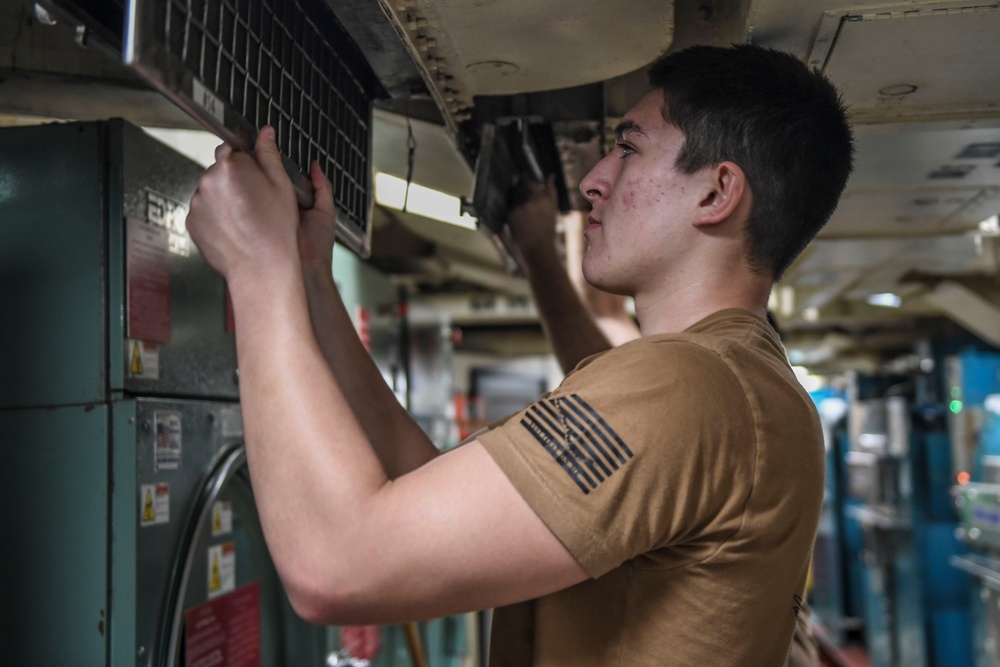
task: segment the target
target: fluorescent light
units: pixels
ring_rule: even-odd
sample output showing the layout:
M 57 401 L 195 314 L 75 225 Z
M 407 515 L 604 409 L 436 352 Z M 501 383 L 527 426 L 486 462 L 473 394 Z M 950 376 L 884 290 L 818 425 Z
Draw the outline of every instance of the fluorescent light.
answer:
M 868 296 L 866 300 L 868 304 L 878 306 L 894 308 L 899 308 L 902 303 L 902 298 L 896 294 L 890 293 L 881 293 L 877 294 L 873 294 Z
M 143 127 L 145 132 L 206 168 L 215 163 L 215 150 L 223 142 L 215 134 L 200 130 L 188 130 L 165 128 L 157 128 Z
M 410 182 L 408 193 L 406 180 L 378 171 L 375 175 L 375 200 L 379 205 L 398 210 L 403 210 L 404 204 L 407 212 L 469 229 L 476 229 L 477 219 L 461 211 L 461 203 L 459 198 Z

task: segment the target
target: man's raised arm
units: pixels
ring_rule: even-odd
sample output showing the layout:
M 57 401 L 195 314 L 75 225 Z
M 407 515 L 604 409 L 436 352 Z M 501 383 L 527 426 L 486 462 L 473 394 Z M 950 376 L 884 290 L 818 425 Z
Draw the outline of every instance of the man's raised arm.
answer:
M 329 350 L 338 369 L 335 374 L 314 334 L 299 248 L 300 215 L 270 127 L 260 133 L 253 156 L 221 147 L 192 200 L 187 223 L 192 236 L 207 261 L 226 278 L 233 299 L 248 463 L 258 509 L 270 553 L 295 611 L 311 622 L 341 624 L 388 623 L 436 617 L 533 598 L 573 585 L 588 575 L 526 502 L 480 443 L 475 441 L 392 478 L 376 452 L 421 451 L 431 455 L 426 438 L 411 428 L 373 426 L 372 415 L 402 415 L 391 392 L 372 391 L 360 418 L 351 406 L 351 371 L 370 372 L 338 358 L 350 355 L 351 346 L 339 347 L 354 336 L 343 308 L 330 310 L 335 331 L 344 333 Z M 332 218 L 332 201 L 313 171 L 318 198 L 325 202 L 313 211 Z
M 557 212 L 554 185 L 551 179 L 545 183 L 532 184 L 528 200 L 509 212 L 508 221 L 514 238 L 524 258 L 530 287 L 547 336 L 563 371 L 567 373 L 586 357 L 639 337 L 639 330 L 626 311 L 622 297 L 601 292 L 586 284 L 579 267 L 583 253 L 582 229 L 568 230 L 567 257 L 568 272 L 563 266 L 555 245 Z
M 298 236 L 299 251 L 312 325 L 319 346 L 351 409 L 372 445 L 388 477 L 393 479 L 422 465 L 437 455 L 438 450 L 398 402 L 358 337 L 335 284 L 332 272 L 332 258 L 336 227 L 332 201 L 331 185 L 314 163 L 310 175 L 316 190 L 316 208 L 302 212 Z

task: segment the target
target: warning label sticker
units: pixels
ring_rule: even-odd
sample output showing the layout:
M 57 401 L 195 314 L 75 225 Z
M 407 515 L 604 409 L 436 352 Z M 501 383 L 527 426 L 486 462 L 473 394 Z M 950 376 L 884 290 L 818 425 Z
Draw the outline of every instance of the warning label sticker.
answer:
M 259 583 L 253 582 L 233 592 L 193 607 L 185 612 L 185 667 L 208 667 L 214 665 L 227 665 L 231 667 L 261 667 L 261 629 Z
M 154 342 L 128 339 L 128 376 L 132 378 L 159 380 L 159 344 Z
M 220 408 L 219 413 L 221 428 L 221 434 L 223 438 L 236 437 L 243 437 L 244 433 L 241 409 L 239 404 Z
M 236 573 L 235 561 L 236 555 L 235 542 L 229 541 L 220 545 L 210 546 L 208 550 L 208 598 L 212 599 L 235 589 Z
M 213 504 L 212 513 L 212 528 L 211 533 L 213 537 L 224 535 L 232 532 L 232 524 L 233 516 L 232 503 L 229 501 L 220 501 Z
M 140 485 L 140 526 L 144 527 L 153 525 L 169 523 L 169 503 L 170 497 L 169 484 L 165 483 Z
M 170 270 L 169 233 L 167 229 L 132 218 L 127 219 L 127 334 L 129 338 L 169 343 L 171 335 Z
M 154 458 L 156 471 L 179 469 L 181 460 L 182 441 L 181 443 L 182 426 L 181 413 L 173 411 L 157 411 L 154 413 L 155 431 Z

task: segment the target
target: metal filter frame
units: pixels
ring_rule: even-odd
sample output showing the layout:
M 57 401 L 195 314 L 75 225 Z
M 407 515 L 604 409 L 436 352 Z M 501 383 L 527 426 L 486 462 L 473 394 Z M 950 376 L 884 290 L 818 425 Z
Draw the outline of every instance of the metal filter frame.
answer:
M 372 101 L 379 84 L 365 59 L 323 0 L 131 0 L 127 1 L 123 61 L 210 131 L 237 149 L 251 152 L 257 129 L 267 123 L 275 127 L 278 143 L 302 207 L 312 206 L 312 188 L 307 175 L 310 162 L 316 160 L 333 183 L 337 207 L 338 239 L 364 258 L 370 254 Z

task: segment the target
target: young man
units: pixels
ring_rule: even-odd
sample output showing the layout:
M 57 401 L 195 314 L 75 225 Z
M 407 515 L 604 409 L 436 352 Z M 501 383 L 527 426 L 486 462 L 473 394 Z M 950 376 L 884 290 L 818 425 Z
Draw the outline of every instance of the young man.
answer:
M 394 622 L 521 603 L 498 612 L 496 638 L 518 624 L 531 629 L 523 653 L 500 665 L 782 665 L 787 654 L 821 502 L 824 454 L 816 413 L 787 365 L 780 344 L 763 317 L 770 286 L 830 216 L 850 171 L 852 139 L 833 86 L 789 56 L 748 46 L 730 49 L 696 48 L 667 56 L 652 69 L 653 91 L 625 116 L 617 131 L 617 146 L 583 181 L 581 189 L 592 205 L 582 271 L 596 288 L 634 296 L 642 338 L 586 360 L 559 388 L 474 441 L 441 456 L 398 404 L 362 350 L 329 273 L 334 214 L 329 182 L 313 167 L 317 206 L 300 214 L 268 128 L 261 132 L 254 157 L 221 148 L 192 201 L 188 227 L 208 261 L 227 278 L 235 309 L 248 458 L 264 530 L 276 566 L 297 611 L 309 620 L 332 623 Z
M 533 184 L 528 200 L 510 212 L 509 223 L 515 240 L 521 250 L 532 291 L 544 328 L 563 371 L 567 374 L 586 357 L 639 338 L 642 333 L 628 312 L 625 297 L 599 291 L 585 281 L 579 268 L 583 257 L 582 213 L 576 213 L 563 217 L 566 272 L 562 269 L 559 255 L 556 249 L 557 231 L 557 211 L 555 191 L 551 180 L 546 184 Z M 820 663 L 807 605 L 803 605 L 797 616 L 787 667 L 818 667 Z M 528 643 L 513 637 L 506 642 L 507 646 Z M 781 333 L 768 312 L 768 320 L 780 337 Z

